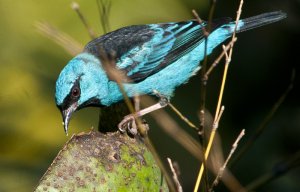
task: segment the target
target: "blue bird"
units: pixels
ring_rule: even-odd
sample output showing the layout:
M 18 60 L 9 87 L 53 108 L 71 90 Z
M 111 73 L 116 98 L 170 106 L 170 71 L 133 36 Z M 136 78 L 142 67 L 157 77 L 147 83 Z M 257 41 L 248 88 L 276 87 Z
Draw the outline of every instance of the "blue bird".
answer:
M 72 113 L 87 106 L 110 106 L 123 100 L 123 96 L 115 79 L 110 77 L 105 66 L 105 61 L 110 59 L 110 67 L 118 71 L 121 75 L 122 84 L 126 93 L 130 98 L 136 95 L 153 95 L 155 90 L 164 97 L 169 99 L 172 95 L 175 88 L 187 82 L 191 76 L 195 75 L 200 68 L 199 62 L 203 60 L 205 56 L 205 37 L 203 33 L 202 27 L 208 26 L 206 21 L 201 24 L 194 20 L 189 21 L 142 25 L 128 26 L 106 34 L 93 40 L 87 44 L 82 53 L 73 58 L 64 68 L 61 72 L 57 80 L 55 97 L 56 103 L 62 114 L 65 132 L 67 133 L 69 123 Z M 235 27 L 235 22 L 230 21 L 230 18 L 221 18 L 213 21 L 211 25 L 211 31 L 207 39 L 207 43 L 206 54 L 210 54 L 214 48 L 230 37 L 234 31 Z M 240 32 L 278 21 L 286 17 L 285 13 L 278 11 L 263 14 L 240 20 L 237 26 L 236 32 Z

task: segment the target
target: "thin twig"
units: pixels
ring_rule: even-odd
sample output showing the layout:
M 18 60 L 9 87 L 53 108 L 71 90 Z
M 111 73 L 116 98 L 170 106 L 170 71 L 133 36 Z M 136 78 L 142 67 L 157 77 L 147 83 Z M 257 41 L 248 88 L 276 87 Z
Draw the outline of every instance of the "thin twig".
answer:
M 200 93 L 200 115 L 199 113 L 200 126 L 197 133 L 201 144 L 203 148 L 202 149 L 203 154 L 202 155 L 202 156 L 206 155 L 204 154 L 205 148 L 205 111 L 206 95 L 207 77 L 205 76 L 207 65 L 207 40 L 209 35 L 209 31 L 206 29 L 205 25 L 201 19 L 198 14 L 195 10 L 192 10 L 192 12 L 194 16 L 198 22 L 201 27 L 202 31 L 203 34 L 205 38 L 204 41 L 204 60 L 202 63 L 200 74 L 201 81 L 200 88 L 201 92 Z M 206 188 L 208 184 L 208 178 L 205 170 L 205 184 L 204 188 Z M 205 158 L 203 162 L 205 166 L 206 165 Z M 209 11 L 212 12 L 212 9 Z
M 204 35 L 205 39 L 204 60 L 201 66 L 200 76 L 201 80 L 201 84 L 200 89 L 201 89 L 200 100 L 200 112 L 201 110 L 200 117 L 200 126 L 198 132 L 200 142 L 204 147 L 204 135 L 205 117 L 205 105 L 206 91 L 207 79 L 205 75 L 206 71 L 207 61 L 207 38 L 209 35 L 209 33 L 206 28 L 205 25 L 202 20 L 199 16 L 197 12 L 194 10 L 192 10 L 192 12 L 197 21 L 201 27 L 203 35 Z
M 209 188 L 209 192 L 212 192 L 214 187 L 218 185 L 219 181 L 220 180 L 227 165 L 232 156 L 235 151 L 237 147 L 239 142 L 241 139 L 245 134 L 245 130 L 243 129 L 240 133 L 239 135 L 232 146 L 231 150 L 225 162 L 221 168 L 220 169 L 210 189 Z
M 231 60 L 233 45 L 235 44 L 233 44 L 230 49 L 229 52 L 228 57 L 226 60 L 222 82 L 221 88 L 218 101 L 217 107 L 215 115 L 214 124 L 218 124 L 216 122 L 220 114 L 221 105 L 224 89 L 227 76 L 227 74 L 228 68 Z M 204 161 L 205 162 L 208 157 L 210 151 L 216 132 L 217 128 L 213 128 L 208 143 L 207 148 L 205 152 Z M 233 33 L 231 41 L 234 41 L 236 33 L 237 25 L 238 25 L 238 21 L 240 17 L 242 10 L 243 0 L 241 0 L 240 3 L 237 13 L 235 28 L 234 32 Z M 198 191 L 201 180 L 204 170 L 204 163 L 202 163 L 197 179 L 194 190 L 194 192 L 196 192 Z
M 233 41 L 236 37 L 236 33 L 238 26 L 240 18 L 242 12 L 243 2 L 244 4 L 243 0 L 241 0 L 239 6 L 239 8 L 237 12 L 237 16 L 236 18 L 234 31 L 232 36 L 232 40 L 230 41 Z M 231 60 L 232 55 L 233 51 L 233 47 L 232 45 L 229 51 L 229 59 Z
M 219 114 L 218 115 L 218 116 L 214 122 L 213 123 L 212 129 L 213 127 L 213 129 L 217 129 L 219 127 L 219 123 L 223 114 L 223 113 L 225 109 L 225 108 L 226 107 L 222 106 Z
M 212 2 L 209 13 L 208 21 L 208 25 L 207 29 L 210 33 L 211 29 L 212 21 L 215 9 L 216 3 L 217 1 L 216 0 L 212 0 Z
M 225 60 L 230 62 L 228 54 L 226 50 L 226 49 L 225 45 L 222 45 L 223 51 L 225 55 Z
M 173 104 L 169 103 L 168 104 L 175 113 L 186 123 L 191 127 L 197 130 L 199 130 L 199 128 L 195 126 L 192 122 L 179 111 Z
M 137 95 L 135 95 L 134 98 L 134 107 L 135 111 L 140 111 L 140 97 Z
M 206 88 L 207 80 L 204 75 L 205 71 L 206 73 L 207 59 L 207 53 L 206 55 L 207 49 L 207 38 L 209 35 L 209 33 L 206 28 L 205 25 L 202 20 L 199 16 L 197 12 L 194 10 L 192 10 L 192 12 L 197 21 L 201 27 L 203 35 L 204 35 L 205 39 L 204 59 L 204 60 L 201 66 L 201 74 L 200 72 L 201 80 L 201 85 L 200 90 L 201 88 L 200 103 L 200 111 L 202 111 L 202 113 L 200 113 L 200 128 L 198 131 L 198 133 L 200 137 L 201 144 L 203 144 L 204 138 L 204 132 L 205 114 L 205 106 Z
M 123 79 L 125 78 L 123 74 L 115 68 L 112 66 L 115 66 L 115 62 L 114 59 L 109 59 L 107 55 L 103 49 L 101 51 L 100 49 L 101 60 L 102 64 L 105 69 L 107 73 L 109 78 L 114 80 L 118 85 L 121 92 L 124 98 L 124 100 L 126 104 L 129 109 L 130 113 L 135 113 L 134 107 L 133 106 L 129 98 L 126 93 L 122 80 Z
M 108 0 L 107 1 L 106 5 L 103 1 L 104 0 L 96 0 L 99 14 L 100 21 L 103 31 L 103 33 L 106 33 L 110 31 L 110 28 L 108 20 L 109 16 L 109 14 L 111 6 L 111 2 L 112 1 Z
M 187 133 L 180 127 L 178 125 L 164 110 L 159 110 L 154 113 L 150 113 L 150 114 L 162 129 L 164 131 L 188 151 L 196 158 L 200 161 L 204 160 L 203 159 L 201 150 L 202 146 L 196 140 Z M 149 106 L 151 105 L 156 102 L 150 97 L 149 96 L 145 96 L 141 102 L 142 106 Z
M 225 51 L 226 49 L 225 53 L 223 50 L 221 53 L 213 63 L 207 71 L 205 75 L 207 76 L 207 79 L 211 73 L 216 66 L 218 65 L 221 60 L 225 55 L 225 54 L 237 40 L 236 36 L 235 38 L 232 42 L 231 40 L 225 47 Z
M 74 56 L 81 52 L 83 48 L 83 45 L 82 45 L 67 34 L 61 31 L 48 23 L 44 22 L 36 22 L 35 26 L 41 34 L 50 39 L 59 45 L 67 51 L 70 55 Z
M 217 108 L 216 111 L 215 118 L 213 124 L 213 128 L 211 133 L 209 139 L 205 153 L 204 159 L 205 162 L 207 159 L 212 146 L 213 141 L 215 137 L 216 132 L 219 124 L 218 120 L 220 115 L 220 105 L 221 103 L 224 90 L 225 83 L 227 75 L 228 68 L 229 64 L 226 62 L 225 66 L 224 71 L 221 88 L 220 91 Z M 198 191 L 201 180 L 204 170 L 204 163 L 202 163 L 199 172 L 194 190 L 194 192 L 196 192 Z
M 88 23 L 84 16 L 83 15 L 80 10 L 80 7 L 78 3 L 74 2 L 71 3 L 71 8 L 76 12 L 82 22 L 86 28 L 88 32 L 90 37 L 92 38 L 90 39 L 95 39 L 96 37 L 95 33 L 94 31 Z
M 192 10 L 194 15 L 198 21 L 198 23 L 202 26 L 202 30 L 205 38 L 204 46 L 204 60 L 202 64 L 202 68 L 200 74 L 201 82 L 200 87 L 201 91 L 200 96 L 200 110 L 199 108 L 200 114 L 199 112 L 200 127 L 198 131 L 198 135 L 201 143 L 203 147 L 202 152 L 203 150 L 203 156 L 205 155 L 204 153 L 206 149 L 205 148 L 205 142 L 206 144 L 205 137 L 205 121 L 206 123 L 205 116 L 206 93 L 206 89 L 208 78 L 208 76 L 206 76 L 207 65 L 208 61 L 207 49 L 208 43 L 208 37 L 211 31 L 212 21 L 216 4 L 216 0 L 211 0 L 212 3 L 210 7 L 208 20 L 206 28 L 204 24 L 202 24 L 202 21 L 198 15 L 196 11 Z M 205 168 L 204 173 L 205 177 L 204 188 L 209 188 L 208 175 L 206 170 Z M 205 158 L 203 162 L 204 168 L 206 167 L 206 162 Z
M 173 164 L 170 158 L 167 158 L 167 160 L 169 164 L 171 170 L 173 174 L 173 179 L 175 183 L 177 191 L 178 192 L 182 192 L 182 190 L 183 192 L 182 187 L 178 179 L 178 177 L 175 170 L 173 166 Z
M 209 35 L 209 32 L 206 28 L 203 21 L 195 10 L 192 10 L 193 16 L 194 16 L 201 27 L 203 34 L 205 37 L 206 39 Z

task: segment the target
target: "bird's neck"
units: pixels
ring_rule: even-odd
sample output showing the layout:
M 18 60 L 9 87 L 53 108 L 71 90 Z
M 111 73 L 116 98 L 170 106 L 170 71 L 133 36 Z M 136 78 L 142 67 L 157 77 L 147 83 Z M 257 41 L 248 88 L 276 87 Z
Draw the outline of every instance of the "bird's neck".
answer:
M 108 88 L 107 95 L 108 93 L 107 97 L 103 98 L 101 102 L 105 105 L 108 106 L 109 106 L 118 102 L 122 100 L 123 100 L 123 95 L 121 91 L 120 90 L 120 86 L 114 81 L 108 81 Z
M 84 64 L 82 68 L 82 72 L 85 75 L 81 77 L 86 79 L 81 83 L 81 87 L 82 91 L 86 93 L 81 99 L 85 101 L 87 101 L 91 98 L 95 99 L 99 101 L 99 105 L 109 106 L 112 102 L 109 95 L 111 94 L 109 91 L 109 80 L 107 74 L 102 65 L 100 59 L 90 53 L 84 52 L 77 56 L 77 59 L 83 60 Z

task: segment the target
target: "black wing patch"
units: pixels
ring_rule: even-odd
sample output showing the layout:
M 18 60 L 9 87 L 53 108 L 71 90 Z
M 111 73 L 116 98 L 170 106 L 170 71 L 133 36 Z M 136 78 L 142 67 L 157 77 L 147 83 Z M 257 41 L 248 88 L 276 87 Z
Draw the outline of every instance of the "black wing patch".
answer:
M 100 52 L 102 48 L 109 58 L 115 59 L 116 67 L 129 78 L 124 80 L 124 82 L 129 82 L 136 83 L 142 81 L 149 76 L 150 76 L 176 61 L 191 51 L 204 41 L 204 37 L 202 27 L 196 20 L 189 21 L 174 23 L 168 23 L 148 25 L 129 26 L 107 34 L 92 41 L 85 46 L 85 51 L 89 52 L 95 55 L 99 58 L 101 58 Z M 212 31 L 224 24 L 229 23 L 230 18 L 221 18 L 223 19 L 214 20 L 211 26 Z M 202 25 L 206 25 L 205 21 Z
M 119 29 L 106 34 L 95 39 L 90 42 L 85 46 L 84 51 L 91 53 L 99 58 L 101 58 L 101 54 L 103 50 L 107 56 L 112 57 L 119 58 L 124 54 L 131 50 L 131 49 L 144 43 L 150 40 L 154 34 L 153 35 L 153 31 L 149 30 L 149 27 L 146 25 L 136 25 L 134 26 L 130 26 Z

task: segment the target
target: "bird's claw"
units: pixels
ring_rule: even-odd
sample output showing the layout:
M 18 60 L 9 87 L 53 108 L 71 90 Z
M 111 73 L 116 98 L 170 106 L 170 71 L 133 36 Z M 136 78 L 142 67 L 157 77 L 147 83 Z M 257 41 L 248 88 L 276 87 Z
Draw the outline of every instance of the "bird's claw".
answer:
M 127 131 L 132 135 L 137 135 L 138 132 L 136 122 L 134 115 L 130 114 L 130 115 L 125 116 L 123 120 L 118 124 L 118 129 L 121 131 L 119 132 L 125 133 L 123 132 Z
M 122 121 L 118 124 L 118 129 L 121 130 L 119 131 L 123 133 L 127 130 L 129 130 L 130 124 L 135 124 L 135 120 L 133 115 L 131 114 L 126 116 L 125 116 Z
M 168 105 L 169 103 L 169 99 L 160 93 L 156 90 L 153 90 L 153 92 L 159 99 L 159 105 L 160 103 L 161 107 L 164 107 Z
M 138 129 L 137 125 L 136 120 L 133 114 L 131 114 L 126 116 L 125 116 L 123 120 L 118 124 L 118 128 L 120 132 L 125 133 L 127 131 L 132 135 L 134 136 L 138 134 Z M 142 120 L 142 122 L 143 132 L 147 132 L 149 129 L 149 127 L 145 120 Z

